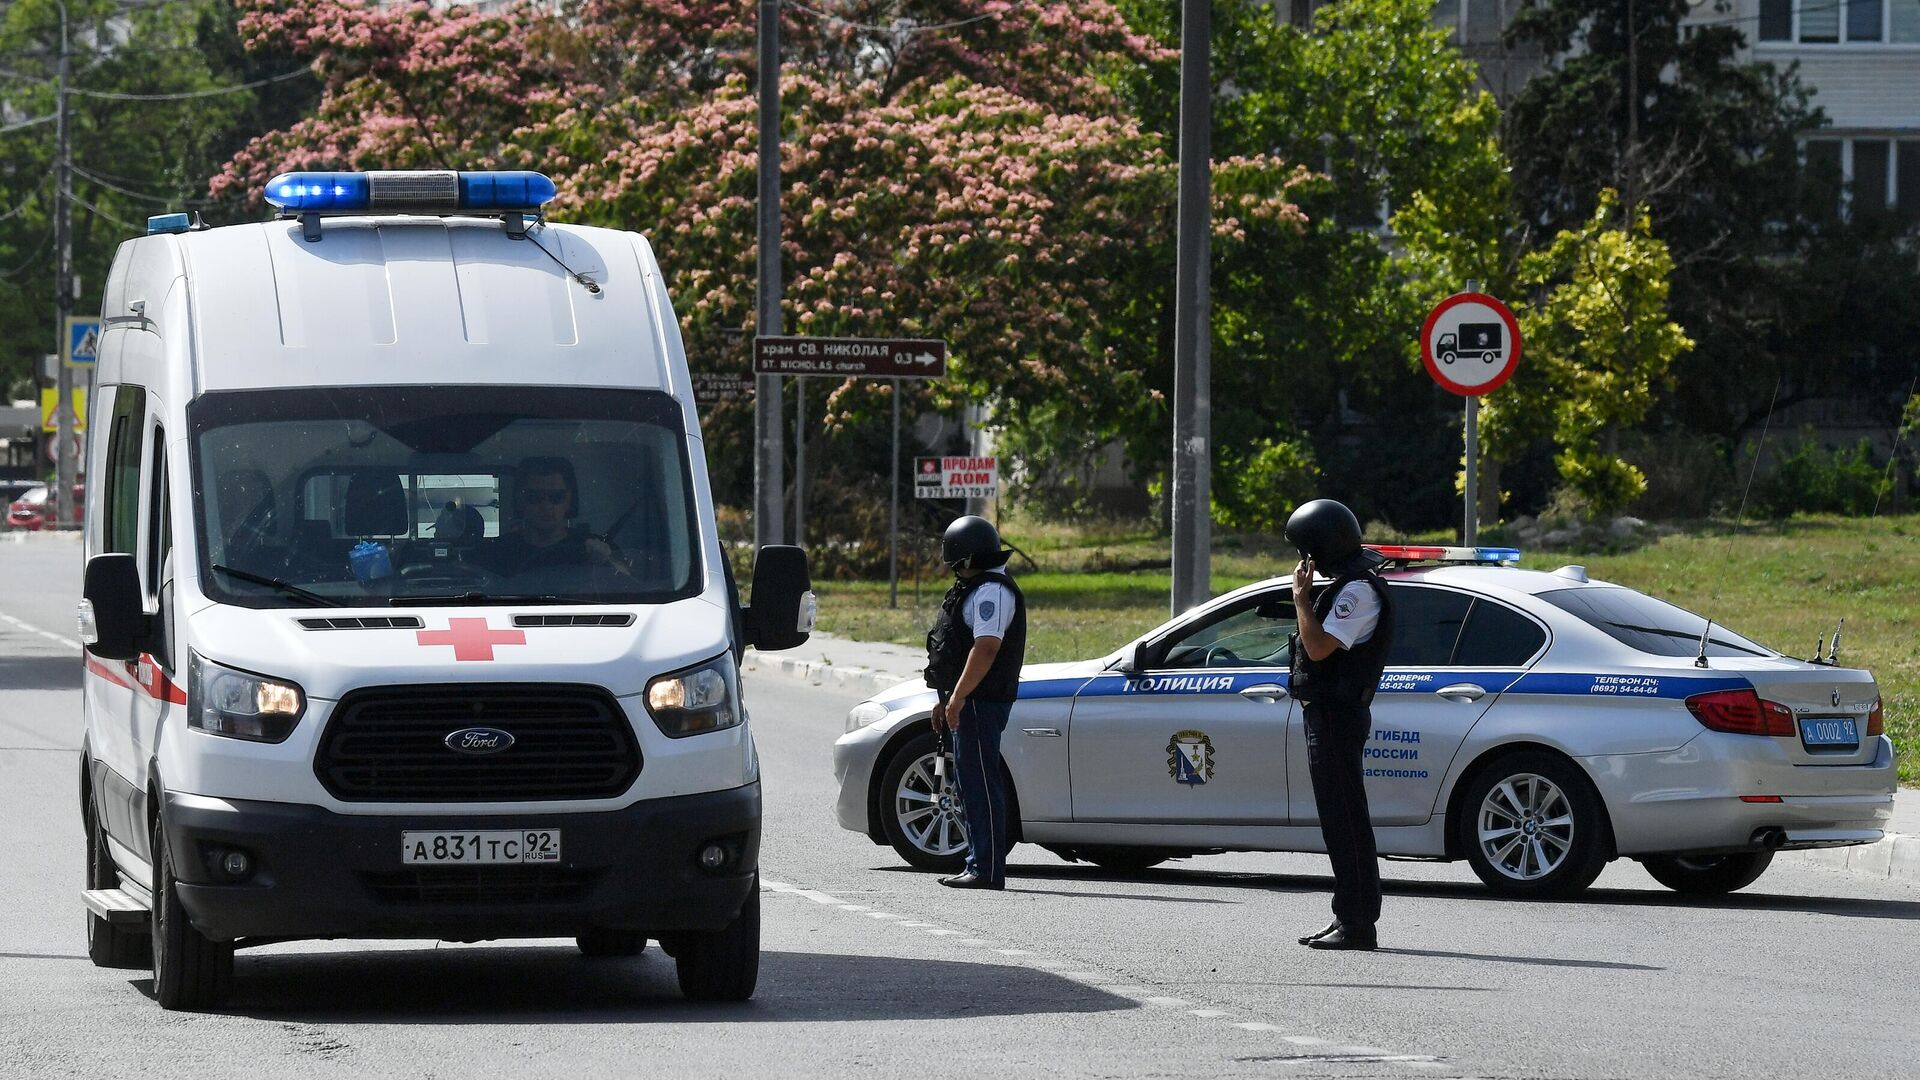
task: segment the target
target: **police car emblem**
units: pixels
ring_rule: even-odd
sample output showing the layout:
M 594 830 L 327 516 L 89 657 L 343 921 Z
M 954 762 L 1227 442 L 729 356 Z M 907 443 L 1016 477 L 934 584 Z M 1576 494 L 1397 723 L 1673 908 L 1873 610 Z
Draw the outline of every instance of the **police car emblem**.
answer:
M 1214 773 L 1214 747 L 1209 737 L 1202 731 L 1187 730 L 1174 733 L 1167 745 L 1169 775 L 1179 784 L 1196 785 L 1207 783 Z

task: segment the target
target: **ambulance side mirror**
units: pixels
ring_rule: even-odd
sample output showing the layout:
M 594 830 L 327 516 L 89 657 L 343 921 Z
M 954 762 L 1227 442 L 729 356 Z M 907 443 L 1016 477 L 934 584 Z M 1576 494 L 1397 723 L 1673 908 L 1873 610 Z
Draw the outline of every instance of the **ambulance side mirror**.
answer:
M 83 623 L 86 617 L 85 609 L 90 608 L 92 632 L 84 632 L 86 650 L 92 655 L 113 660 L 135 660 L 143 650 L 150 634 L 152 617 L 145 612 L 143 594 L 134 556 L 125 552 L 95 555 L 86 565 L 83 589 Z
M 750 604 L 743 608 L 746 643 L 761 651 L 776 651 L 798 647 L 807 641 L 813 628 L 817 601 L 811 590 L 806 554 L 803 548 L 787 545 L 768 545 L 760 549 L 755 560 Z

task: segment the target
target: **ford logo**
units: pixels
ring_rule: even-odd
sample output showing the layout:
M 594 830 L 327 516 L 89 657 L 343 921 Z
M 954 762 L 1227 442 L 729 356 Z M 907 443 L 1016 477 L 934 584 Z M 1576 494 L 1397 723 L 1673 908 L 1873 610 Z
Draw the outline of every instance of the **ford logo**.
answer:
M 444 743 L 448 748 L 457 752 L 474 755 L 483 755 L 501 752 L 511 747 L 515 741 L 513 734 L 497 729 L 482 727 L 473 727 L 454 731 L 445 736 Z

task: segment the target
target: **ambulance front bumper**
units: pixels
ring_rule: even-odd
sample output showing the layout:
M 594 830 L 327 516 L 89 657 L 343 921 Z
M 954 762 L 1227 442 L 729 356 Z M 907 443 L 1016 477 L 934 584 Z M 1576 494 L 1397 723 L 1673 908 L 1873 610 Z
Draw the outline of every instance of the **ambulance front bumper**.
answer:
M 736 917 L 756 884 L 762 797 L 757 783 L 729 790 L 645 801 L 612 812 L 476 816 L 347 816 L 309 805 L 219 799 L 168 793 L 162 813 L 182 904 L 196 929 L 212 940 L 377 937 L 428 938 L 465 941 L 520 937 L 568 937 L 599 929 L 659 933 L 721 929 Z M 560 832 L 562 860 L 556 862 L 479 865 L 407 865 L 402 863 L 402 832 L 465 832 L 532 829 Z M 228 852 L 244 852 L 250 868 L 244 880 L 232 881 L 223 872 Z M 720 845 L 727 857 L 716 870 L 702 867 L 699 854 L 710 845 Z

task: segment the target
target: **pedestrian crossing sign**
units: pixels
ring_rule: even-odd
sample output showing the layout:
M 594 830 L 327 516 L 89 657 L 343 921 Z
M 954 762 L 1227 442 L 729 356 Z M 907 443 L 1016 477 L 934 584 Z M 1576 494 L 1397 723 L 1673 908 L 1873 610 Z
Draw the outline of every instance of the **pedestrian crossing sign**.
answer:
M 67 321 L 63 360 L 67 365 L 92 367 L 97 361 L 102 329 L 102 320 L 95 316 L 68 316 Z

